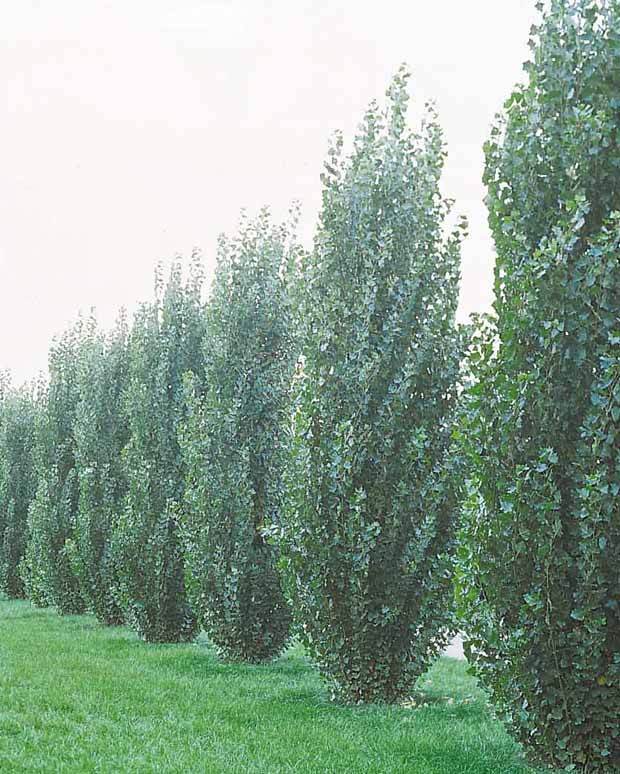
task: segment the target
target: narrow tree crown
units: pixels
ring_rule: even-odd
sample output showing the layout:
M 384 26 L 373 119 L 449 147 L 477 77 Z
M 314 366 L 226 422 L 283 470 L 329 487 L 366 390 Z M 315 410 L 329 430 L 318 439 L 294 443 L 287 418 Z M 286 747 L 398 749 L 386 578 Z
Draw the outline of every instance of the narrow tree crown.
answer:
M 417 133 L 407 129 L 407 73 L 401 69 L 388 90 L 388 109 L 382 112 L 374 103 L 367 112 L 349 157 L 344 155 L 341 136 L 332 143 L 323 176 L 323 205 L 314 250 L 304 263 L 299 293 L 303 358 L 299 374 L 290 480 L 291 502 L 283 540 L 292 596 L 305 642 L 340 696 L 351 701 L 394 700 L 408 690 L 444 640 L 450 616 L 448 562 L 453 536 L 451 524 L 454 505 L 445 464 L 463 340 L 454 320 L 458 297 L 461 226 L 444 238 L 449 203 L 440 196 L 439 181 L 445 155 L 441 132 L 430 107 Z
M 462 612 L 470 633 L 471 659 L 514 731 L 536 756 L 554 765 L 574 765 L 589 771 L 613 771 L 620 763 L 618 716 L 620 712 L 620 604 L 617 568 L 620 527 L 618 516 L 620 403 L 618 344 L 620 340 L 620 213 L 620 157 L 617 140 L 620 117 L 620 3 L 554 0 L 533 36 L 527 83 L 513 92 L 486 148 L 486 178 L 491 226 L 497 249 L 495 314 L 483 323 L 470 358 L 473 382 L 465 408 L 461 435 L 471 477 L 462 539 L 459 584 Z

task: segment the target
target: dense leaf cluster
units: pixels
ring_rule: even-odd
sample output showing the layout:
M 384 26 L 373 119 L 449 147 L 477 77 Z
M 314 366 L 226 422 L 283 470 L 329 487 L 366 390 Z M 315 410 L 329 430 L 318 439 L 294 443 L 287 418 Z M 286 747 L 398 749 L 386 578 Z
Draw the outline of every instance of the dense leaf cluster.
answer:
M 124 408 L 126 375 L 128 366 L 127 331 L 126 319 L 122 315 L 113 332 L 106 336 L 93 327 L 82 343 L 78 367 L 78 377 L 80 396 L 73 427 L 79 495 L 72 552 L 72 567 L 79 581 L 82 595 L 88 607 L 101 622 L 110 625 L 123 623 L 124 618 L 115 595 L 118 587 L 118 576 L 111 548 L 111 537 L 125 504 L 127 492 L 127 474 L 122 453 L 129 440 L 129 426 Z
M 28 509 L 33 498 L 36 486 L 34 451 L 35 441 L 35 426 L 37 406 L 35 390 L 31 387 L 11 388 L 9 382 L 0 375 L 0 592 L 14 598 L 23 597 L 25 593 L 24 585 L 20 572 L 20 565 L 25 549 L 27 530 Z
M 27 594 L 38 605 L 55 605 L 61 613 L 70 614 L 82 612 L 86 609 L 79 582 L 72 565 L 72 550 L 79 494 L 75 458 L 75 442 L 73 428 L 80 395 L 78 381 L 78 363 L 82 338 L 89 335 L 88 328 L 93 322 L 81 320 L 65 332 L 51 348 L 49 359 L 49 381 L 41 390 L 41 409 L 36 416 L 35 468 L 37 479 L 37 489 L 28 514 L 28 539 L 22 567 L 22 575 Z
M 303 363 L 300 368 L 294 418 L 294 442 L 289 464 L 289 507 L 280 533 L 289 587 L 304 643 L 332 683 L 335 694 L 345 701 L 394 701 L 406 694 L 443 647 L 451 627 L 450 563 L 454 542 L 455 495 L 450 480 L 449 444 L 463 340 L 454 318 L 458 298 L 461 225 L 445 239 L 443 229 L 449 207 L 438 192 L 444 153 L 441 132 L 430 109 L 418 134 L 407 129 L 407 73 L 401 70 L 388 91 L 389 104 L 385 113 L 373 104 L 367 112 L 349 159 L 342 152 L 342 139 L 337 136 L 325 168 L 322 212 L 314 251 L 304 263 L 300 291 Z
M 557 766 L 570 766 L 589 772 L 620 770 L 620 586 L 618 568 L 620 545 L 620 220 L 620 3 L 555 0 L 534 35 L 528 83 L 513 93 L 486 149 L 490 220 L 497 248 L 495 315 L 482 324 L 470 360 L 475 383 L 465 405 L 461 437 L 470 476 L 460 552 L 458 582 L 463 618 L 469 634 L 469 655 L 491 697 L 516 734 L 537 757 Z
M 128 343 L 125 407 L 130 439 L 123 451 L 127 490 L 126 504 L 115 526 L 112 542 L 112 551 L 118 577 L 118 601 L 128 622 L 148 641 L 172 642 L 192 639 L 198 631 L 196 617 L 187 600 L 183 552 L 180 538 L 178 518 L 184 491 L 184 471 L 177 431 L 186 411 L 183 390 L 184 375 L 198 370 L 202 357 L 204 318 L 201 295 L 202 275 L 199 263 L 195 260 L 190 278 L 184 282 L 180 263 L 174 264 L 164 292 L 159 286 L 156 301 L 144 305 L 136 315 Z
M 274 227 L 266 210 L 254 221 L 243 220 L 237 238 L 220 240 L 215 280 L 207 310 L 207 332 L 202 373 L 203 395 L 189 395 L 190 411 L 182 441 L 188 470 L 184 521 L 191 595 L 208 635 L 227 658 L 258 662 L 275 657 L 288 641 L 291 613 L 283 594 L 276 565 L 277 553 L 264 537 L 265 524 L 280 523 L 284 498 L 283 471 L 291 378 L 296 359 L 289 282 L 296 254 L 286 227 Z

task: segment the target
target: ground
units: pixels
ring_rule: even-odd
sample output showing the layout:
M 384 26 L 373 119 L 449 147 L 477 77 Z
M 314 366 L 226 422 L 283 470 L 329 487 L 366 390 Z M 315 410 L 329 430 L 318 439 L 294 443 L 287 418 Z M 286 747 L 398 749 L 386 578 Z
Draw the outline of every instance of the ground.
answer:
M 163 772 L 245 772 L 306 774 L 403 772 L 409 774 L 534 774 L 500 724 L 492 718 L 484 696 L 467 672 L 465 662 L 443 657 L 419 682 L 419 693 L 404 707 L 349 708 L 333 705 L 322 682 L 298 645 L 272 665 L 259 667 L 222 664 L 204 639 L 193 645 L 157 646 L 143 644 L 126 628 L 103 628 L 91 616 L 60 617 L 52 611 L 35 609 L 27 602 L 0 602 L 0 773 L 102 772 L 120 774 Z

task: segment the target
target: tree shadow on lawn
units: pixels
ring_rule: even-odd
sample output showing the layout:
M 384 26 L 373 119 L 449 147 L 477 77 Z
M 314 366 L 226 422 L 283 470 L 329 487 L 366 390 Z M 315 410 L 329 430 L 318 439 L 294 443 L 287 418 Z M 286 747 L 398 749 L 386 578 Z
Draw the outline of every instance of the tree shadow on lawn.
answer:
M 258 693 L 263 696 L 265 702 L 283 702 L 289 705 L 311 703 L 318 709 L 362 715 L 391 713 L 410 714 L 433 707 L 449 713 L 451 718 L 457 721 L 469 718 L 474 714 L 485 720 L 488 715 L 485 695 L 472 683 L 475 693 L 463 691 L 463 687 L 446 685 L 444 680 L 440 686 L 419 687 L 406 699 L 396 704 L 347 705 L 332 701 L 329 696 L 329 686 L 319 675 L 318 670 L 299 644 L 294 642 L 280 657 L 269 663 L 255 664 L 221 660 L 216 650 L 203 636 L 197 643 L 182 645 L 154 645 L 152 654 L 157 660 L 159 670 L 164 670 L 170 677 L 206 680 L 210 678 L 231 679 L 238 688 L 245 682 L 252 687 L 252 694 Z M 144 647 L 144 643 L 137 639 L 122 643 L 127 647 Z M 419 685 L 432 683 L 428 678 L 435 666 L 419 679 Z M 453 659 L 443 659 L 449 663 Z M 460 668 L 461 663 L 454 661 Z

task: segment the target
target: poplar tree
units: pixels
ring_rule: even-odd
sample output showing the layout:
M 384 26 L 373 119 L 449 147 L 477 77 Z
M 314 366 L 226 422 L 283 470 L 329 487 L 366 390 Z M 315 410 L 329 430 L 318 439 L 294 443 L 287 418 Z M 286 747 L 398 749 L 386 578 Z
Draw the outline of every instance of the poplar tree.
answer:
M 193 603 L 208 634 L 225 658 L 255 662 L 267 661 L 280 653 L 288 639 L 291 614 L 281 588 L 277 567 L 277 550 L 265 539 L 264 527 L 281 521 L 283 502 L 283 469 L 289 418 L 289 396 L 295 353 L 289 284 L 297 252 L 286 226 L 273 226 L 267 209 L 254 221 L 243 219 L 237 237 L 220 239 L 215 280 L 209 304 L 204 354 L 203 395 L 189 395 L 190 410 L 182 441 L 187 465 L 186 511 L 184 520 L 189 580 Z
M 387 110 L 370 105 L 348 158 L 337 135 L 323 173 L 323 202 L 314 250 L 304 265 L 301 293 L 303 359 L 294 416 L 294 441 L 289 468 L 290 505 L 281 532 L 290 593 L 304 643 L 341 700 L 350 702 L 395 701 L 407 693 L 445 645 L 452 623 L 450 566 L 454 540 L 455 495 L 451 485 L 449 447 L 463 337 L 454 320 L 458 298 L 460 246 L 463 226 L 444 236 L 449 203 L 440 196 L 439 184 L 445 153 L 441 131 L 430 107 L 417 133 L 407 126 L 407 72 L 402 68 L 389 87 Z
M 51 347 L 49 358 L 49 381 L 40 386 L 41 411 L 37 415 L 35 463 L 38 484 L 35 496 L 29 508 L 27 546 L 22 567 L 22 574 L 27 594 L 32 601 L 40 605 L 53 605 L 63 614 L 82 613 L 85 609 L 85 603 L 71 560 L 79 493 L 75 461 L 75 446 L 73 432 L 76 409 L 80 398 L 78 376 L 78 361 L 82 339 L 87 329 L 95 323 L 91 320 L 80 320 L 64 333 Z
M 36 487 L 36 477 L 34 459 L 36 407 L 34 389 L 30 386 L 8 388 L 4 391 L 0 385 L 0 461 L 0 591 L 10 597 L 21 598 L 26 594 L 19 569 L 24 554 L 26 541 L 28 509 L 33 498 Z
M 468 633 L 469 658 L 500 713 L 534 760 L 583 772 L 620 772 L 620 588 L 618 570 L 620 546 L 620 202 L 620 3 L 616 1 L 553 0 L 533 34 L 526 83 L 514 89 L 485 149 L 490 222 L 497 250 L 494 315 L 482 322 L 470 360 L 473 382 L 465 407 L 461 436 L 470 475 L 461 541 L 458 582 L 461 610 Z
M 124 405 L 128 362 L 127 344 L 128 330 L 125 318 L 122 314 L 111 334 L 106 335 L 94 327 L 81 346 L 78 368 L 80 398 L 76 411 L 73 431 L 79 494 L 72 557 L 74 570 L 79 580 L 83 596 L 89 608 L 101 622 L 112 626 L 123 623 L 123 616 L 115 596 L 118 584 L 116 567 L 111 550 L 111 538 L 114 527 L 125 505 L 127 493 L 127 474 L 123 457 L 123 451 L 129 439 L 128 424 Z
M 179 532 L 179 509 L 183 500 L 185 475 L 178 439 L 178 429 L 186 414 L 183 391 L 183 375 L 201 368 L 204 330 L 204 312 L 201 298 L 202 280 L 199 264 L 195 260 L 189 281 L 184 282 L 180 262 L 174 262 L 165 290 L 158 278 L 156 300 L 142 306 L 135 318 L 128 345 L 128 378 L 126 404 L 129 438 L 123 457 L 128 483 L 127 504 L 115 526 L 112 551 L 118 571 L 118 587 L 117 598 L 126 619 L 145 640 L 155 642 L 173 642 L 193 639 L 196 633 L 196 618 L 187 601 L 184 573 L 184 561 Z

